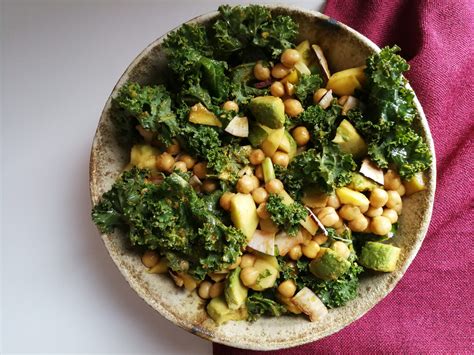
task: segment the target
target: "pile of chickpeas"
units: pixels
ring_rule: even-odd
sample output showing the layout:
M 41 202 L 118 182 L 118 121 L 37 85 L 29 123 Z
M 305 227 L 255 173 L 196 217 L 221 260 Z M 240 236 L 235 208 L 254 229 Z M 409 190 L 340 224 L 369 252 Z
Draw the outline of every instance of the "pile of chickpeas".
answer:
M 369 204 L 364 206 L 341 204 L 336 194 L 326 196 L 322 204 L 312 210 L 324 226 L 333 228 L 340 234 L 347 228 L 355 232 L 371 233 L 382 236 L 390 232 L 393 224 L 397 222 L 402 210 L 402 197 L 405 193 L 405 188 L 398 174 L 391 169 L 384 174 L 384 186 L 377 187 L 368 193 Z M 241 266 L 240 279 L 245 286 L 250 287 L 256 283 L 259 272 L 254 266 L 257 257 L 249 250 L 245 251 L 235 264 L 220 272 L 209 273 L 205 281 L 197 281 L 185 273 L 190 264 L 182 266 L 183 273 L 175 273 L 168 270 L 168 262 L 155 251 L 148 250 L 143 254 L 142 261 L 151 273 L 164 273 L 169 272 L 176 284 L 190 290 L 196 289 L 199 296 L 205 300 L 223 295 L 226 275 L 237 266 Z M 283 183 L 277 178 L 264 182 L 262 163 L 266 157 L 262 149 L 254 149 L 249 153 L 250 169 L 245 170 L 239 178 L 235 187 L 237 193 L 251 195 L 256 204 L 260 230 L 277 234 L 279 229 L 272 221 L 266 207 L 266 203 L 270 194 L 278 194 L 284 191 Z M 285 79 L 294 69 L 295 64 L 301 60 L 301 54 L 293 49 L 287 49 L 282 53 L 281 62 L 271 67 L 265 66 L 263 62 L 257 62 L 253 70 L 256 79 L 262 81 L 273 81 L 270 87 L 271 95 L 282 98 L 285 106 L 285 112 L 291 119 L 305 111 L 300 101 L 292 97 L 295 90 L 294 84 Z M 176 169 L 183 172 L 192 171 L 201 183 L 192 187 L 203 193 L 211 193 L 218 188 L 218 180 L 207 178 L 207 167 L 205 162 L 199 162 L 191 156 L 182 152 L 179 144 L 176 140 L 165 152 L 157 156 L 156 167 L 159 172 L 170 173 Z M 302 241 L 290 249 L 284 256 L 288 256 L 288 266 L 296 268 L 295 262 L 304 256 L 310 259 L 317 259 L 322 254 L 321 245 L 327 242 L 328 238 L 322 231 L 313 236 L 301 227 Z M 292 313 L 301 313 L 289 300 L 298 291 L 294 280 L 285 280 L 277 286 L 278 298 Z M 312 136 L 305 126 L 297 126 L 292 129 L 291 133 L 300 151 L 304 149 Z M 270 158 L 274 164 L 287 167 L 290 161 L 288 153 L 278 150 Z M 345 242 L 335 241 L 329 247 L 347 260 L 351 253 Z M 231 200 L 235 193 L 227 190 L 222 195 L 219 201 L 220 206 L 226 211 L 230 210 Z M 239 105 L 233 101 L 228 101 L 223 104 L 223 110 L 239 112 Z M 314 91 L 313 100 L 316 105 L 327 92 L 325 88 Z M 350 97 L 344 96 L 338 99 L 339 105 L 344 105 Z
M 382 236 L 387 234 L 392 230 L 392 225 L 398 221 L 398 218 L 402 211 L 402 197 L 405 193 L 405 186 L 403 185 L 399 175 L 394 170 L 388 170 L 384 176 L 384 186 L 374 188 L 368 196 L 370 204 L 362 206 L 356 206 L 348 204 L 341 204 L 336 195 L 332 195 L 328 197 L 323 207 L 313 209 L 313 211 L 324 226 L 335 228 L 338 233 L 342 232 L 346 225 L 353 232 L 371 233 Z

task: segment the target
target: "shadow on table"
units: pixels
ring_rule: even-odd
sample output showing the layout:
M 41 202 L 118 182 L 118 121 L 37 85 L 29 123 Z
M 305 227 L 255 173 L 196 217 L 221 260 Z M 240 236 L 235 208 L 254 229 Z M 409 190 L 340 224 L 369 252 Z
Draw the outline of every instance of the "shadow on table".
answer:
M 82 162 L 76 165 L 78 169 L 76 173 L 83 176 L 83 184 L 72 190 L 74 194 L 70 199 L 75 202 L 78 219 L 78 228 L 83 231 L 83 248 L 81 252 L 84 263 L 91 271 L 94 278 L 93 284 L 97 286 L 105 299 L 116 308 L 116 312 L 122 312 L 130 321 L 131 327 L 135 332 L 140 334 L 140 338 L 153 338 L 150 341 L 172 349 L 177 353 L 191 353 L 195 354 L 205 347 L 210 349 L 210 343 L 204 340 L 199 339 L 174 325 L 148 306 L 129 286 L 109 256 L 96 228 L 92 222 L 90 216 L 91 205 L 88 185 L 89 151 L 87 147 L 78 161 Z

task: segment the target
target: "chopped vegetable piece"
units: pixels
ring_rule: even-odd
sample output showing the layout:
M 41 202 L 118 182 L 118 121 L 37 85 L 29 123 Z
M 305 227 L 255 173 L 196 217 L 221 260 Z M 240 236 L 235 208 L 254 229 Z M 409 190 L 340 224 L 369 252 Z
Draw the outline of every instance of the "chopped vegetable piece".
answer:
M 362 206 L 369 205 L 369 201 L 367 197 L 363 194 L 357 191 L 352 190 L 346 187 L 344 187 L 336 189 L 336 194 L 342 204 L 348 204 L 356 206 Z
M 387 244 L 376 242 L 367 242 L 363 247 L 361 252 L 360 263 L 364 266 L 370 269 L 377 271 L 387 272 L 391 272 L 395 270 L 400 255 L 401 249 L 397 247 Z
M 257 229 L 254 233 L 251 239 L 247 245 L 254 250 L 273 256 L 275 251 L 274 244 L 275 246 L 275 233 L 259 230 Z
M 366 177 L 376 182 L 381 185 L 385 184 L 384 183 L 384 175 L 383 170 L 377 167 L 373 162 L 368 159 L 364 159 L 362 162 L 359 172 Z
M 299 291 L 291 300 L 303 313 L 307 314 L 312 322 L 316 322 L 321 320 L 328 314 L 328 310 L 321 300 L 320 300 L 309 288 L 305 287 Z
M 328 82 L 328 81 L 331 76 L 327 61 L 321 48 L 317 45 L 312 45 L 313 50 L 316 55 L 321 72 L 323 75 L 324 82 Z
M 249 126 L 247 117 L 241 116 L 235 116 L 229 123 L 225 129 L 225 131 L 234 136 L 243 138 L 248 137 L 249 133 Z
M 226 302 L 230 310 L 237 310 L 245 305 L 248 293 L 248 289 L 241 283 L 240 276 L 241 269 L 242 268 L 238 267 L 231 271 L 225 282 L 225 289 L 224 293 Z
M 233 196 L 230 202 L 230 208 L 231 218 L 234 226 L 241 230 L 243 234 L 247 237 L 247 240 L 250 240 L 253 236 L 256 229 L 258 225 L 258 217 L 255 202 L 250 194 L 246 194 L 238 193 Z

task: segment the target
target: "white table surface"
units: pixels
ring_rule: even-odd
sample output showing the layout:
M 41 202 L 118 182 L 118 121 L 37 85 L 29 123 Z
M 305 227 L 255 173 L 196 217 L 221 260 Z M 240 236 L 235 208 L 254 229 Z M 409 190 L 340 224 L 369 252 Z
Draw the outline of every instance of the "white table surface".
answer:
M 178 328 L 148 307 L 127 284 L 109 257 L 90 218 L 90 204 L 88 186 L 88 168 L 90 147 L 100 113 L 107 98 L 120 75 L 135 56 L 148 44 L 168 30 L 197 15 L 216 9 L 220 1 L 162 1 L 88 0 L 0 1 L 1 5 L 1 188 L 1 304 L 1 330 L 0 349 L 2 353 L 145 353 L 168 354 L 212 354 L 212 344 Z M 322 0 L 291 1 L 292 4 L 315 10 L 321 9 Z M 226 1 L 232 4 L 245 1 Z

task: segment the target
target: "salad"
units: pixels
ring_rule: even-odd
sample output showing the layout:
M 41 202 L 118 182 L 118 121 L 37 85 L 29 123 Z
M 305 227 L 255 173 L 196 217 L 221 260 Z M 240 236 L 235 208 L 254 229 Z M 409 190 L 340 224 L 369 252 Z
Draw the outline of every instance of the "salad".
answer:
M 112 100 L 111 113 L 118 140 L 131 149 L 129 163 L 112 187 L 92 209 L 92 219 L 103 234 L 121 230 L 130 244 L 141 254 L 145 272 L 169 275 L 176 284 L 206 300 L 208 314 L 218 325 L 230 320 L 255 320 L 262 316 L 305 313 L 314 322 L 327 315 L 328 308 L 340 307 L 357 297 L 359 280 L 364 271 L 390 272 L 395 270 L 401 250 L 391 242 L 403 207 L 403 198 L 426 188 L 423 172 L 430 167 L 432 159 L 428 145 L 412 126 L 417 116 L 413 93 L 402 74 L 410 67 L 397 53 L 399 47 L 385 48 L 367 58 L 365 66 L 332 73 L 321 47 L 306 40 L 295 44 L 299 26 L 290 16 L 273 16 L 265 7 L 253 5 L 245 7 L 220 6 L 218 17 L 208 26 L 185 24 L 167 36 L 162 45 L 167 57 L 168 72 L 163 84 L 147 85 L 131 82 L 124 84 Z

